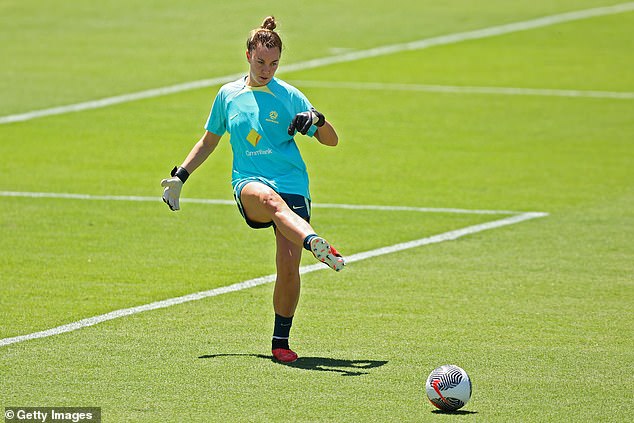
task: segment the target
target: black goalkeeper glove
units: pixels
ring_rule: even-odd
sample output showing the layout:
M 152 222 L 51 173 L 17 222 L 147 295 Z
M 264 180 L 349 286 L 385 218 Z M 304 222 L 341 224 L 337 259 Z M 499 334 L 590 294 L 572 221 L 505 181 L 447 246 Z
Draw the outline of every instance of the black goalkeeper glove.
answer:
M 298 113 L 294 118 L 288 128 L 288 134 L 292 136 L 297 131 L 304 135 L 305 135 L 313 124 L 319 127 L 323 126 L 325 122 L 325 116 L 312 107 L 309 111 Z

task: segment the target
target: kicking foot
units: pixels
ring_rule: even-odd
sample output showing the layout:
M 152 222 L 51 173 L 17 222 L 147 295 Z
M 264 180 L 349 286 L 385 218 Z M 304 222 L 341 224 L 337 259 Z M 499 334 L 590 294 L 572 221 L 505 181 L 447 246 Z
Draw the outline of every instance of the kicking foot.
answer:
M 290 363 L 294 362 L 298 359 L 298 355 L 290 349 L 279 348 L 271 350 L 275 360 L 282 363 Z
M 314 237 L 310 242 L 311 251 L 317 259 L 331 268 L 336 271 L 342 270 L 345 265 L 345 261 L 336 249 L 329 244 L 326 240 L 320 237 Z

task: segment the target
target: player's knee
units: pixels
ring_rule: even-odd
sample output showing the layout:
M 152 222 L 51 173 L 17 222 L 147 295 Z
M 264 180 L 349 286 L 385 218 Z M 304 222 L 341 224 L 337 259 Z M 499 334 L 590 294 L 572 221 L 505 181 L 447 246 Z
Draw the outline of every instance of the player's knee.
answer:
M 269 213 L 273 215 L 278 213 L 284 208 L 285 204 L 284 200 L 277 193 L 271 189 L 264 189 L 259 194 L 259 202 Z
M 300 282 L 300 277 L 299 270 L 297 266 L 287 265 L 280 265 L 279 262 L 276 271 L 278 284 L 289 286 L 297 286 Z

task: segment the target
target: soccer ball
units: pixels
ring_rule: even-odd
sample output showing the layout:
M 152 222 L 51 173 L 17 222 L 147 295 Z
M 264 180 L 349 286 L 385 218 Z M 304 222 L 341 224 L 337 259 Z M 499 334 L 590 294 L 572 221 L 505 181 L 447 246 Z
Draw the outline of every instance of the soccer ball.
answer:
M 429 401 L 437 408 L 444 411 L 454 411 L 460 409 L 469 401 L 472 391 L 472 385 L 468 374 L 461 368 L 455 365 L 444 365 L 433 370 L 428 377 L 426 383 L 426 391 Z

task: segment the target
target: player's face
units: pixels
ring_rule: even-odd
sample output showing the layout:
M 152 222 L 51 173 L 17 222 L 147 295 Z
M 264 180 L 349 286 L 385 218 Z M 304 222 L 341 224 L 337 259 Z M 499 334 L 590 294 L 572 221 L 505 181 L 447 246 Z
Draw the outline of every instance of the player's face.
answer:
M 278 67 L 281 53 L 278 47 L 270 49 L 258 44 L 254 50 L 246 52 L 247 59 L 250 65 L 249 77 L 247 82 L 249 86 L 263 86 L 269 83 L 273 77 Z

